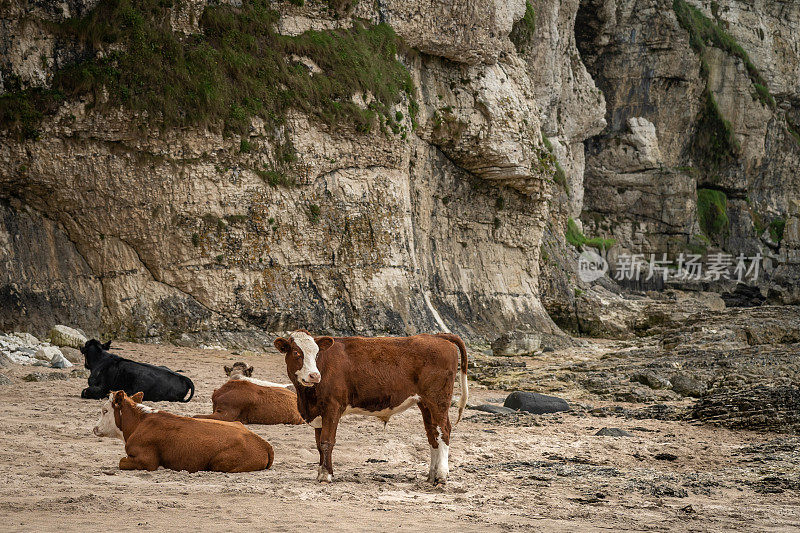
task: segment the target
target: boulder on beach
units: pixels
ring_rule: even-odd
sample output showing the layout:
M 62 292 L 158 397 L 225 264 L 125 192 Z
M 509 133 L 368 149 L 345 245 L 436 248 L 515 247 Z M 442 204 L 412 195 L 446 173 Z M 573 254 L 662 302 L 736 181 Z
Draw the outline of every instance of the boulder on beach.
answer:
M 470 409 L 488 413 L 497 414 L 511 414 L 516 412 L 516 411 L 507 407 L 499 405 L 493 404 L 483 404 L 479 405 L 470 407 Z
M 570 408 L 566 401 L 560 398 L 531 392 L 519 391 L 515 391 L 510 394 L 504 402 L 504 406 L 512 409 L 525 411 L 534 414 L 541 414 L 568 411 Z
M 83 354 L 77 349 L 70 347 L 61 347 L 60 349 L 64 357 L 70 362 L 74 364 L 83 364 L 84 360 Z
M 69 379 L 69 376 L 66 374 L 54 372 L 50 373 L 37 372 L 33 372 L 23 377 L 22 380 L 26 382 L 42 382 L 60 380 L 64 380 Z
M 698 380 L 691 376 L 683 373 L 677 373 L 671 377 L 672 389 L 676 392 L 684 396 L 699 398 L 705 395 L 706 391 L 706 386 L 702 381 Z
M 63 360 L 63 355 L 59 348 L 55 346 L 42 346 L 37 350 L 35 354 L 35 358 L 43 362 L 50 364 L 56 358 L 62 358 Z
M 493 355 L 498 356 L 520 356 L 531 355 L 540 350 L 542 338 L 541 334 L 532 332 L 517 332 L 519 331 L 505 334 L 494 340 L 491 344 Z
M 61 354 L 60 350 L 54 346 L 42 346 L 35 351 L 33 356 L 38 360 L 43 361 L 50 362 L 56 353 Z
M 73 363 L 66 359 L 59 349 L 58 353 L 54 354 L 50 362 L 53 368 L 68 368 L 73 366 Z
M 24 346 L 31 347 L 39 345 L 41 341 L 33 335 L 29 333 L 25 332 L 13 332 L 8 336 L 19 339 L 20 345 Z
M 88 339 L 80 332 L 67 326 L 61 325 L 56 325 L 50 330 L 49 337 L 51 343 L 59 347 L 66 346 L 78 349 L 84 346 Z

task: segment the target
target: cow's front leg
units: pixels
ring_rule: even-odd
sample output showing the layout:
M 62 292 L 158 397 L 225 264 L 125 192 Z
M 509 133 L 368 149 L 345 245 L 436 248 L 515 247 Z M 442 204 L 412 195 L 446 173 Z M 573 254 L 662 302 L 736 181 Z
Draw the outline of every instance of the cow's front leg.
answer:
M 321 432 L 322 432 L 321 428 L 315 428 L 315 437 L 317 449 L 319 453 L 319 469 L 321 470 L 323 465 L 324 459 L 323 452 L 321 446 Z
M 106 397 L 107 393 L 101 387 L 95 386 L 91 386 L 84 389 L 81 393 L 81 398 L 88 399 L 101 399 Z
M 339 413 L 331 414 L 323 416 L 322 427 L 320 431 L 319 449 L 321 456 L 321 463 L 318 472 L 317 482 L 332 482 L 333 473 L 332 460 L 332 452 L 335 444 L 336 432 L 340 416 Z
M 449 446 L 451 426 L 448 415 L 447 406 L 427 405 L 420 403 L 418 405 L 421 410 L 428 440 L 430 445 L 430 467 L 428 477 L 428 481 L 434 484 L 445 483 L 449 472 Z
M 120 470 L 141 470 L 154 471 L 158 469 L 158 461 L 154 456 L 148 455 L 142 456 L 127 456 L 120 459 L 119 466 Z

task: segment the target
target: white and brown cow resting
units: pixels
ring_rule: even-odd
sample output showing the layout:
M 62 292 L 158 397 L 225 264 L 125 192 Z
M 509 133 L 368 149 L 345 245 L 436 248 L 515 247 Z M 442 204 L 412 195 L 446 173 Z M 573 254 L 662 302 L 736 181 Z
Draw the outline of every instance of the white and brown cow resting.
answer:
M 130 397 L 122 391 L 114 391 L 102 407 L 100 418 L 93 430 L 94 435 L 119 438 L 124 441 L 126 456 L 119 460 L 120 470 L 155 470 L 162 466 L 171 470 L 235 472 L 246 472 L 269 469 L 273 462 L 274 454 L 272 446 L 266 441 L 237 422 L 230 422 L 215 420 L 199 420 L 152 409 L 140 403 L 144 394 L 140 392 Z
M 240 422 L 244 424 L 302 424 L 303 420 L 298 412 L 296 394 L 287 388 L 291 385 L 259 380 L 252 377 L 253 367 L 243 362 L 237 362 L 230 366 L 225 365 L 224 370 L 230 379 L 212 393 L 213 414 L 197 414 L 193 418 L 201 418 Z
M 338 423 L 341 417 L 348 414 L 374 415 L 385 422 L 392 416 L 416 404 L 421 411 L 431 451 L 431 460 L 428 480 L 433 483 L 445 482 L 449 471 L 448 461 L 451 425 L 448 412 L 452 399 L 455 378 L 460 356 L 461 366 L 460 378 L 461 392 L 457 422 L 461 419 L 468 396 L 466 370 L 468 362 L 466 348 L 461 338 L 453 334 L 424 334 L 407 337 L 313 337 L 306 330 L 298 330 L 283 338 L 276 339 L 274 345 L 285 355 L 288 375 L 297 390 L 298 408 L 303 419 L 314 428 L 320 459 L 317 481 L 330 482 L 333 474 L 332 455 Z

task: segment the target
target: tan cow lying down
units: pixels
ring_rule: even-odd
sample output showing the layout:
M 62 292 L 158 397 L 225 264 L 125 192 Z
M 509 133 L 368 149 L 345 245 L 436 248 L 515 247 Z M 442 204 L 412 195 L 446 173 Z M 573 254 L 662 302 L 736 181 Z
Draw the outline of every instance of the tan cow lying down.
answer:
M 251 378 L 253 367 L 238 361 L 232 367 L 224 366 L 226 374 L 230 376 L 229 380 L 212 394 L 213 413 L 209 415 L 195 415 L 195 418 L 201 418 L 240 422 L 244 424 L 304 424 L 297 408 L 297 398 L 295 393 L 287 389 L 290 384 L 285 385 Z
M 96 436 L 118 437 L 124 441 L 127 456 L 120 459 L 119 468 L 125 470 L 156 470 L 160 466 L 173 470 L 193 472 L 201 471 L 244 472 L 267 469 L 272 465 L 274 454 L 270 444 L 237 422 L 226 422 L 214 420 L 198 420 L 152 409 L 139 403 L 143 397 L 141 392 L 129 397 L 122 391 L 112 392 L 102 408 L 100 419 L 93 431 Z

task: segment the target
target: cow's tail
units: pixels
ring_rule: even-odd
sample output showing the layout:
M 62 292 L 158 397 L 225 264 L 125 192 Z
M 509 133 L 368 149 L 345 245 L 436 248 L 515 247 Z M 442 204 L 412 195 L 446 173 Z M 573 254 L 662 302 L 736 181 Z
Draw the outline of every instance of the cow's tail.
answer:
M 192 380 L 187 377 L 184 376 L 184 377 L 188 383 L 190 390 L 190 394 L 188 398 L 182 399 L 181 398 L 180 402 L 187 403 L 191 400 L 194 395 L 195 391 L 195 388 L 193 383 Z
M 462 339 L 457 335 L 449 333 L 439 333 L 438 336 L 456 344 L 460 352 L 461 358 L 461 365 L 459 375 L 461 394 L 458 406 L 458 414 L 457 419 L 454 425 L 458 424 L 461 419 L 468 400 L 469 394 L 467 378 L 468 357 L 466 347 Z

